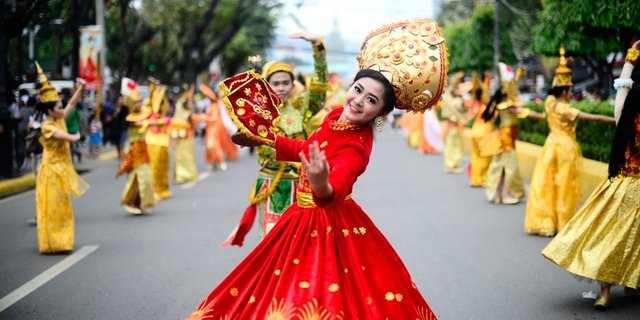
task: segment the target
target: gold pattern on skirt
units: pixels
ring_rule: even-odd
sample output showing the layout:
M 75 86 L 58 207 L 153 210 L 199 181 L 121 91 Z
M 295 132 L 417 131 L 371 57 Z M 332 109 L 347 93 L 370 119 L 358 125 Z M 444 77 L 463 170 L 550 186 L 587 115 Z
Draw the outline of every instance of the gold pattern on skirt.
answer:
M 556 236 L 542 252 L 543 256 L 570 272 L 579 276 L 609 284 L 622 285 L 632 288 L 640 288 L 640 243 L 639 239 L 640 231 L 640 177 L 618 176 L 612 179 L 606 179 L 601 184 L 590 196 L 583 206 Z

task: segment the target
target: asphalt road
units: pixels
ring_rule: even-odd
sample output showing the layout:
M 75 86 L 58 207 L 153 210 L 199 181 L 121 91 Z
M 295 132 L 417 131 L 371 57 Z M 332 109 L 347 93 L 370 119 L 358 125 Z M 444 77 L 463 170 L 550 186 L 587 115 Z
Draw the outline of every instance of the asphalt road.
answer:
M 221 244 L 238 221 L 248 202 L 247 197 L 258 167 L 253 157 L 244 149 L 239 160 L 229 163 L 229 170 L 222 172 L 205 172 L 201 142 L 196 145 L 202 181 L 193 185 L 172 185 L 174 198 L 160 202 L 149 216 L 131 216 L 119 208 L 119 200 L 126 178 L 114 179 L 118 162 L 110 159 L 83 176 L 91 186 L 89 192 L 73 202 L 76 224 L 75 252 L 70 255 L 41 255 L 37 253 L 36 230 L 25 222 L 35 214 L 34 191 L 0 200 L 0 310 L 1 319 L 184 319 L 208 293 L 257 243 L 256 229 L 252 231 L 243 248 L 220 248 Z M 466 175 L 443 174 L 441 156 L 420 155 L 387 128 L 376 140 L 369 168 L 354 187 L 354 196 L 394 246 L 407 266 L 419 288 L 440 319 L 564 319 L 576 320 L 599 319 L 640 319 L 640 298 L 623 297 L 619 287 L 614 289 L 611 310 L 604 312 L 593 311 L 591 299 L 583 298 L 583 292 L 597 292 L 598 285 L 577 279 L 543 258 L 539 253 L 550 239 L 525 235 L 522 230 L 525 205 L 498 206 L 485 202 L 482 190 L 469 188 Z M 78 259 L 70 265 L 69 259 Z

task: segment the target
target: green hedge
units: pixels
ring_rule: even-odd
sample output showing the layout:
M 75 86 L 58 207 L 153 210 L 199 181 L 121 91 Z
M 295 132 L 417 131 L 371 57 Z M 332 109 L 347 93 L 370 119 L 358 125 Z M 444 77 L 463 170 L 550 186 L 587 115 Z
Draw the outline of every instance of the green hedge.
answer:
M 615 132 L 615 126 L 611 124 L 589 121 L 584 121 L 578 120 L 576 131 L 577 139 L 584 157 L 603 162 L 608 162 L 610 150 Z M 520 128 L 519 139 L 531 143 L 543 146 L 549 131 L 547 122 L 528 118 L 520 120 Z M 582 101 L 571 103 L 576 108 L 585 112 L 610 116 L 614 116 L 614 109 L 612 103 L 607 101 L 597 102 Z M 544 103 L 536 103 L 532 102 L 525 106 L 537 112 L 544 112 Z

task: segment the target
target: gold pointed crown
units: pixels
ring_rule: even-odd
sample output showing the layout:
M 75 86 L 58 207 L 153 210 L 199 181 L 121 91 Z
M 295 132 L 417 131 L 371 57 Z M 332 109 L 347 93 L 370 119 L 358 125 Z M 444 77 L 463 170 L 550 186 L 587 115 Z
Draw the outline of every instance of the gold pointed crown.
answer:
M 417 112 L 422 112 L 436 104 L 440 99 L 445 88 L 448 69 L 448 53 L 442 31 L 435 21 L 428 19 L 421 20 L 397 22 L 382 27 L 371 32 L 364 40 L 357 58 L 360 69 L 370 69 L 378 71 L 386 77 L 394 88 L 396 99 L 396 108 Z
M 39 76 L 39 80 L 42 86 L 39 90 L 40 101 L 43 103 L 52 102 L 56 102 L 60 100 L 60 98 L 55 88 L 50 85 L 47 78 L 44 74 L 42 69 L 38 63 L 39 62 L 35 62 L 37 70 Z
M 562 45 L 559 50 L 560 56 L 559 60 L 559 64 L 555 71 L 555 75 L 551 85 L 554 87 L 569 86 L 573 86 L 572 79 L 572 72 L 568 65 L 569 61 L 565 58 L 565 50 Z

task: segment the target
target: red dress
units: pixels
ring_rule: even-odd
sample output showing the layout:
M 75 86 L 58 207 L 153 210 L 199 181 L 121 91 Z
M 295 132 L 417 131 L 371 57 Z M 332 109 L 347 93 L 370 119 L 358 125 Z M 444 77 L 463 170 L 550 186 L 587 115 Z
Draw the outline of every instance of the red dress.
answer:
M 298 153 L 302 151 L 308 156 L 308 144 L 316 140 L 325 152 L 330 168 L 329 181 L 335 191 L 331 199 L 318 199 L 312 193 L 305 169 L 301 170 L 296 203 L 289 207 L 272 230 L 242 262 L 207 296 L 187 319 L 345 319 L 353 320 L 398 319 L 437 319 L 413 282 L 405 266 L 390 244 L 358 204 L 351 198 L 352 186 L 368 165 L 374 136 L 370 125 L 355 126 L 337 121 L 343 109 L 339 107 L 328 115 L 319 129 L 306 142 L 277 136 L 276 145 L 277 160 L 299 161 Z

